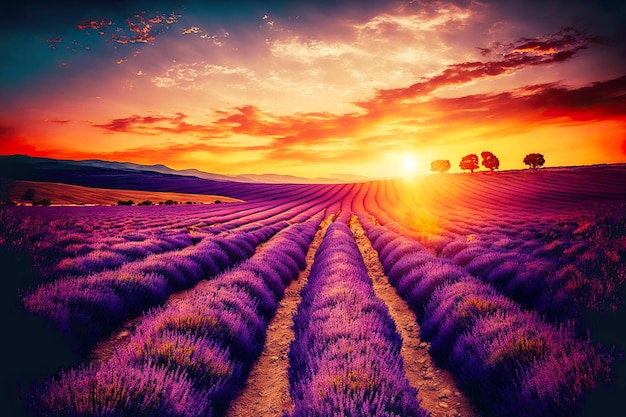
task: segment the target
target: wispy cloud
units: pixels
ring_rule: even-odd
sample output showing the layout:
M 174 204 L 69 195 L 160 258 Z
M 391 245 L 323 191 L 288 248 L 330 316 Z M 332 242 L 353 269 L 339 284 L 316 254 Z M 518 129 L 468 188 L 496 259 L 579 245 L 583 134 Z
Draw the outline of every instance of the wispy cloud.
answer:
M 65 125 L 63 124 L 68 124 L 72 123 L 72 121 L 68 119 L 47 119 L 44 121 L 51 123 Z
M 151 80 L 154 85 L 161 88 L 175 88 L 185 90 L 200 90 L 214 85 L 216 76 L 237 77 L 230 82 L 242 81 L 250 82 L 255 79 L 255 72 L 246 68 L 212 64 L 204 62 L 194 62 L 192 63 L 182 63 L 176 64 L 166 69 L 162 75 L 152 77 Z
M 110 38 L 112 41 L 120 44 L 137 43 L 146 43 L 155 40 L 157 35 L 161 33 L 167 26 L 177 22 L 180 16 L 173 13 L 173 12 L 168 15 L 160 14 L 148 14 L 144 11 L 124 20 L 124 24 L 119 24 L 110 20 L 91 20 L 77 24 L 78 30 L 93 31 L 101 35 L 107 35 L 111 30 Z

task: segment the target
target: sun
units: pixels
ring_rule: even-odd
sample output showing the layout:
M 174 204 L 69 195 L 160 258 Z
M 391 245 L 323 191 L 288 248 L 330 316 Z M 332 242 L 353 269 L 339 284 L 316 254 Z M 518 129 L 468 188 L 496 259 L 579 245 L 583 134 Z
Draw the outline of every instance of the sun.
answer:
M 414 154 L 410 153 L 405 153 L 402 157 L 402 170 L 405 176 L 411 176 L 415 175 L 418 169 L 419 164 L 419 160 Z

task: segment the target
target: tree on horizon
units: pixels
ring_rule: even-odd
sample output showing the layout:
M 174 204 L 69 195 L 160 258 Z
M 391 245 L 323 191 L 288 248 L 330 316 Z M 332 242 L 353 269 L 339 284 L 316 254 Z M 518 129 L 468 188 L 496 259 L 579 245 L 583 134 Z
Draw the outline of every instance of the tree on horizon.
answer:
M 34 201 L 35 199 L 35 190 L 32 188 L 28 188 L 30 189 L 27 189 L 22 197 L 23 200 L 30 201 Z
M 529 168 L 535 170 L 539 168 L 544 165 L 545 161 L 545 159 L 543 155 L 538 153 L 532 153 L 526 155 L 523 161 L 523 163 L 529 166 Z
M 479 163 L 478 156 L 475 154 L 471 154 L 464 156 L 461 160 L 459 167 L 464 170 L 469 170 L 473 173 L 476 168 L 477 170 L 479 167 L 478 161 Z
M 441 160 L 436 160 L 431 162 L 431 171 L 443 173 L 448 171 L 451 167 L 450 161 L 448 160 L 443 160 L 439 159 Z
M 483 151 L 481 154 L 482 160 L 482 165 L 486 168 L 491 169 L 489 170 L 493 172 L 495 169 L 499 169 L 500 162 L 498 158 L 491 152 L 487 151 Z

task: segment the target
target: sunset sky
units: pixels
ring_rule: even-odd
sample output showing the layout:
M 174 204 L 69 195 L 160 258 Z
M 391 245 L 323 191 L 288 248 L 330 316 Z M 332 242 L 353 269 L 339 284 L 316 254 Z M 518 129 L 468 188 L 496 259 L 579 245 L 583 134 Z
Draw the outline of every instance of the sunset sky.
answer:
M 522 169 L 526 153 L 543 153 L 547 166 L 626 162 L 626 1 L 537 0 L 429 1 L 173 1 L 26 1 L 14 2 L 3 12 L 0 42 L 3 61 L 0 67 L 0 154 L 20 154 L 66 159 L 97 159 L 166 165 L 176 169 L 195 168 L 220 174 L 271 173 L 316 177 L 339 173 L 383 177 L 429 172 L 431 160 L 448 159 L 456 173 L 462 155 L 490 151 L 500 158 L 500 169 Z

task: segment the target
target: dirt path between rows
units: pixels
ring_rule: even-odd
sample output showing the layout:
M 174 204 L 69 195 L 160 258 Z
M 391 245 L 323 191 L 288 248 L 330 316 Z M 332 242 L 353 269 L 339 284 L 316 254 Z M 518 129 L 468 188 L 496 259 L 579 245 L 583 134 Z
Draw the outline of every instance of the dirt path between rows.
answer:
M 479 417 L 469 400 L 458 389 L 450 372 L 439 368 L 434 364 L 428 352 L 429 344 L 420 340 L 420 329 L 417 323 L 415 314 L 406 303 L 396 292 L 394 287 L 389 283 L 376 253 L 357 218 L 352 216 L 349 224 L 358 245 L 369 274 L 373 282 L 375 294 L 385 302 L 403 340 L 403 345 L 401 351 L 404 361 L 405 372 L 411 385 L 419 390 L 417 396 L 421 401 L 421 407 L 431 412 L 431 417 Z
M 332 218 L 327 218 L 321 224 L 315 236 L 307 253 L 307 266 L 299 275 L 298 279 L 294 281 L 286 288 L 284 297 L 280 302 L 279 307 L 274 318 L 268 327 L 264 349 L 257 361 L 253 366 L 246 382 L 246 386 L 232 402 L 225 417 L 259 417 L 282 416 L 284 411 L 292 411 L 294 406 L 289 393 L 288 376 L 288 354 L 290 343 L 295 337 L 292 329 L 293 317 L 301 300 L 300 291 L 307 282 L 313 261 L 318 248 L 328 227 L 332 222 Z

